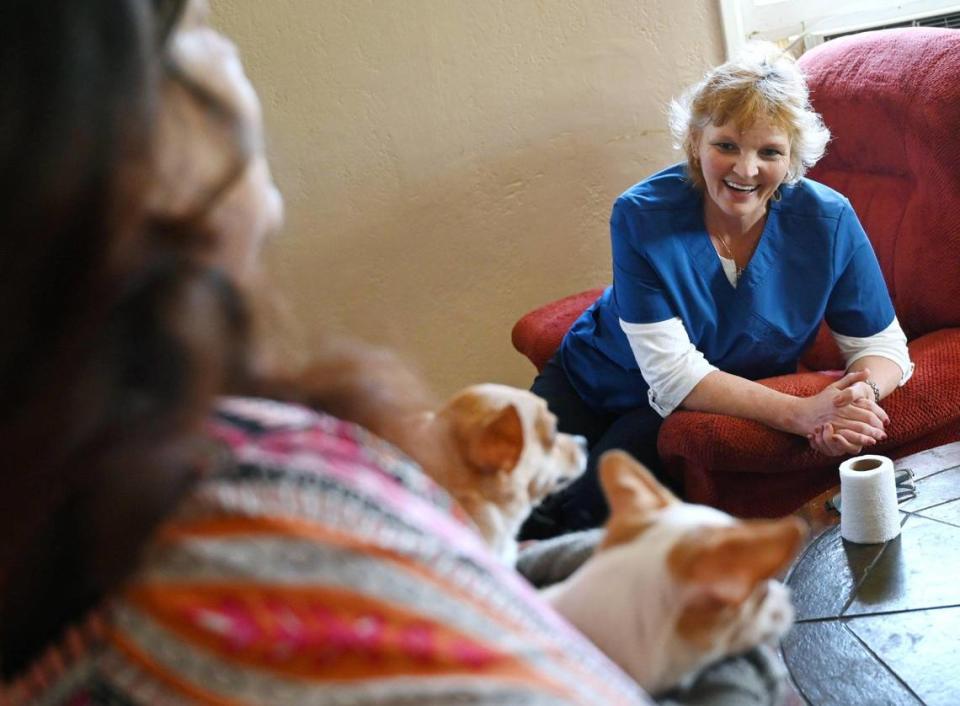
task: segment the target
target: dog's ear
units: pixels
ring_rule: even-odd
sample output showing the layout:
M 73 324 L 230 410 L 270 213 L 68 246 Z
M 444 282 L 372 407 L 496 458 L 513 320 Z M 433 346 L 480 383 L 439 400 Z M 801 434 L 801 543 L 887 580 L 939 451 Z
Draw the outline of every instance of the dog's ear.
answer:
M 739 605 L 751 594 L 759 582 L 771 578 L 786 567 L 799 550 L 806 533 L 806 525 L 796 517 L 787 517 L 777 520 L 756 520 L 739 522 L 731 526 L 706 528 L 687 537 L 672 550 L 668 559 L 668 567 L 678 581 L 697 586 L 705 595 L 722 604 Z
M 462 440 L 464 454 L 471 465 L 485 472 L 512 471 L 516 466 L 522 453 L 524 445 L 523 425 L 518 410 L 510 403 L 479 427 L 472 430 Z
M 624 451 L 613 450 L 603 454 L 599 461 L 598 471 L 601 485 L 610 508 L 610 515 L 604 537 L 598 549 L 602 550 L 632 540 L 650 524 L 653 514 L 667 506 L 678 501 L 645 467 Z
M 654 477 L 646 468 L 627 453 L 617 450 L 605 452 L 599 461 L 599 471 L 600 482 L 611 510 L 611 516 L 626 514 L 634 515 L 639 514 L 647 515 L 672 503 L 678 502 L 675 496 Z

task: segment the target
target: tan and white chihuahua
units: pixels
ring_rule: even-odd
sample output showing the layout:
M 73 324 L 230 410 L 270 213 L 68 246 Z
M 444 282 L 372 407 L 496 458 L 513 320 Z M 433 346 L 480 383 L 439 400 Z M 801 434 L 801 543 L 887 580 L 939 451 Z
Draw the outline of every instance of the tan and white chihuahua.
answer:
M 716 509 L 681 502 L 629 455 L 614 450 L 600 458 L 599 477 L 612 512 L 597 552 L 566 580 L 543 591 L 552 605 L 651 694 L 691 683 L 700 669 L 713 661 L 780 639 L 792 624 L 793 612 L 788 589 L 772 578 L 785 568 L 800 549 L 807 528 L 798 518 L 740 521 Z
M 534 506 L 549 494 L 578 477 L 586 466 L 586 442 L 584 438 L 557 432 L 555 417 L 541 398 L 527 391 L 497 384 L 481 384 L 468 387 L 456 394 L 437 411 L 422 414 L 416 421 L 415 439 L 439 441 L 439 452 L 418 458 L 425 470 L 460 503 L 494 552 L 510 565 L 516 562 L 518 531 Z M 419 448 L 429 448 L 428 442 Z
M 516 534 L 529 513 L 546 495 L 578 477 L 586 466 L 586 443 L 584 438 L 557 432 L 556 419 L 541 398 L 527 391 L 497 384 L 483 384 L 466 387 L 442 405 L 437 405 L 423 384 L 422 378 L 391 351 L 342 340 L 331 341 L 315 363 L 288 384 L 287 397 L 362 425 L 403 450 L 458 501 L 493 551 L 512 566 L 517 554 Z

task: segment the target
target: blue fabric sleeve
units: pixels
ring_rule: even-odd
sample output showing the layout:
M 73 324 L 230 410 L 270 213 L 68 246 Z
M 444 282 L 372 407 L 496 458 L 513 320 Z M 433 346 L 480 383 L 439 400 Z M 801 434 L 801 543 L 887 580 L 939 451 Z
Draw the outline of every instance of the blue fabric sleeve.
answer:
M 875 254 L 869 240 L 852 208 L 848 204 L 842 212 L 838 222 L 835 249 L 836 282 L 827 302 L 826 321 L 832 330 L 845 336 L 866 337 L 875 334 L 887 327 L 894 319 L 894 309 Z
M 611 234 L 613 261 L 613 298 L 621 320 L 631 323 L 649 323 L 667 320 L 675 315 L 664 293 L 664 289 L 659 276 L 651 266 L 641 248 L 640 229 L 643 215 L 632 202 L 621 198 L 615 203 L 611 218 Z

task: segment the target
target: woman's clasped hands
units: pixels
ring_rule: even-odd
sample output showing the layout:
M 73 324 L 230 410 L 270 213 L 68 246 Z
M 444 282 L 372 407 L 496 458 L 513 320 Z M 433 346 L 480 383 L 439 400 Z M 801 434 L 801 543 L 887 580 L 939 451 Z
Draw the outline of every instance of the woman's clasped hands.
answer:
M 814 450 L 829 456 L 834 456 L 859 453 L 865 448 L 870 447 L 887 438 L 885 427 L 890 421 L 889 416 L 875 401 L 873 389 L 867 382 L 870 373 L 867 369 L 848 373 L 816 395 L 803 400 L 803 422 L 810 445 Z

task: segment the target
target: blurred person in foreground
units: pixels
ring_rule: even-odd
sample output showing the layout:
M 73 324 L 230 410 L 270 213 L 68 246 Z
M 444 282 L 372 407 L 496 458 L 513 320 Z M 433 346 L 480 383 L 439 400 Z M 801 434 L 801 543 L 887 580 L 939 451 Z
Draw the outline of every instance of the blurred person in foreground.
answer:
M 3 467 L 0 500 L 0 663 L 3 703 L 179 704 L 438 703 L 644 703 L 642 692 L 545 606 L 521 578 L 490 555 L 449 498 L 406 457 L 365 428 L 300 406 L 253 397 L 259 394 L 293 395 L 290 380 L 265 378 L 251 336 L 250 300 L 261 242 L 280 227 L 282 205 L 265 160 L 259 103 L 231 44 L 209 26 L 204 3 L 173 0 L 76 0 L 42 3 L 13 0 L 4 9 L 0 93 L 4 234 L 0 284 Z M 358 384 L 352 395 L 330 383 L 330 395 L 377 431 L 383 394 Z

